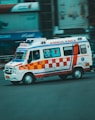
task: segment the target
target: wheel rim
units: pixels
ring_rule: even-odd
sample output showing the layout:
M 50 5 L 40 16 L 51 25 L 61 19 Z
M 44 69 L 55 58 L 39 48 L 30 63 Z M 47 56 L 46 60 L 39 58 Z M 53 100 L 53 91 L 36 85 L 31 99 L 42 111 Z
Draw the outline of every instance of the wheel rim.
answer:
M 79 79 L 79 77 L 80 79 L 82 75 L 81 72 L 82 71 L 76 70 L 74 74 L 75 78 Z
M 26 75 L 24 79 L 24 83 L 27 84 L 31 84 L 33 81 L 33 79 L 31 75 Z

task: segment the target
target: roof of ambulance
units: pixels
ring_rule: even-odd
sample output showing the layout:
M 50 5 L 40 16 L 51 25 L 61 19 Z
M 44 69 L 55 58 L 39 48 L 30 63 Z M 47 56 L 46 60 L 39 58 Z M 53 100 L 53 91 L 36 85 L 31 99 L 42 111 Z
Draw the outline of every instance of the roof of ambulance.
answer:
M 71 44 L 76 42 L 77 43 L 81 42 L 85 42 L 89 41 L 85 38 L 87 37 L 69 37 L 65 38 L 57 38 L 53 39 L 39 38 L 27 38 L 26 42 L 22 43 L 17 47 L 20 48 L 28 48 L 26 49 L 31 48 L 42 47 L 47 46 L 51 46 L 59 44 Z

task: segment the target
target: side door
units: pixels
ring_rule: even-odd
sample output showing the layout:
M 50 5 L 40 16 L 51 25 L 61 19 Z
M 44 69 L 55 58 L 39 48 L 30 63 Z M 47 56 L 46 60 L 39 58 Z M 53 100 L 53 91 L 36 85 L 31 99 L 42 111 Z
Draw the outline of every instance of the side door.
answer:
M 34 61 L 35 63 L 35 61 L 40 59 L 40 50 L 32 50 L 34 51 L 30 51 L 28 62 L 29 63 Z
M 63 63 L 62 68 L 64 71 L 71 70 L 72 69 L 72 65 L 73 53 L 73 45 L 68 45 L 70 46 L 65 46 L 61 49 L 63 49 L 63 58 L 62 59 Z
M 84 68 L 89 68 L 91 63 L 92 66 L 92 58 L 90 46 L 91 45 L 82 43 L 81 45 L 80 43 L 80 53 L 78 61 L 78 65 L 79 64 Z
M 60 47 L 55 47 L 53 48 L 48 48 L 43 50 L 44 59 L 45 63 L 45 72 L 54 72 L 55 70 L 60 68 L 59 63 L 59 59 L 61 56 Z

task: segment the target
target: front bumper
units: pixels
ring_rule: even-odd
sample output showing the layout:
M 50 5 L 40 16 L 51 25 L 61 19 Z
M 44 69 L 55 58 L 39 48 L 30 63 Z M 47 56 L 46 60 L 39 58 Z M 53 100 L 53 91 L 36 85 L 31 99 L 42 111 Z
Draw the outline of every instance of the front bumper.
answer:
M 4 73 L 5 80 L 14 81 L 21 81 L 22 79 L 21 75 L 17 74 L 10 74 L 12 75 Z

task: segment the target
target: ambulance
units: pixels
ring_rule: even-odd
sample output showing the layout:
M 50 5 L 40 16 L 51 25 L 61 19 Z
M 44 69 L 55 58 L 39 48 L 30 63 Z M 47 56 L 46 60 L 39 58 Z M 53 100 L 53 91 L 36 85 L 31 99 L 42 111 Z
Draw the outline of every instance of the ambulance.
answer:
M 58 38 L 53 39 L 39 38 L 27 38 L 26 41 L 22 42 L 17 48 L 13 59 L 5 65 L 4 72 L 5 81 L 6 80 L 8 80 L 14 84 L 18 84 L 21 82 L 25 84 L 31 84 L 33 83 L 39 78 L 45 77 L 58 75 L 61 79 L 65 79 L 71 74 L 74 79 L 78 79 L 82 78 L 84 72 L 90 71 L 91 70 L 92 62 L 92 55 L 90 46 L 89 42 L 86 37 L 84 37 L 78 36 L 80 37 L 76 37 Z

